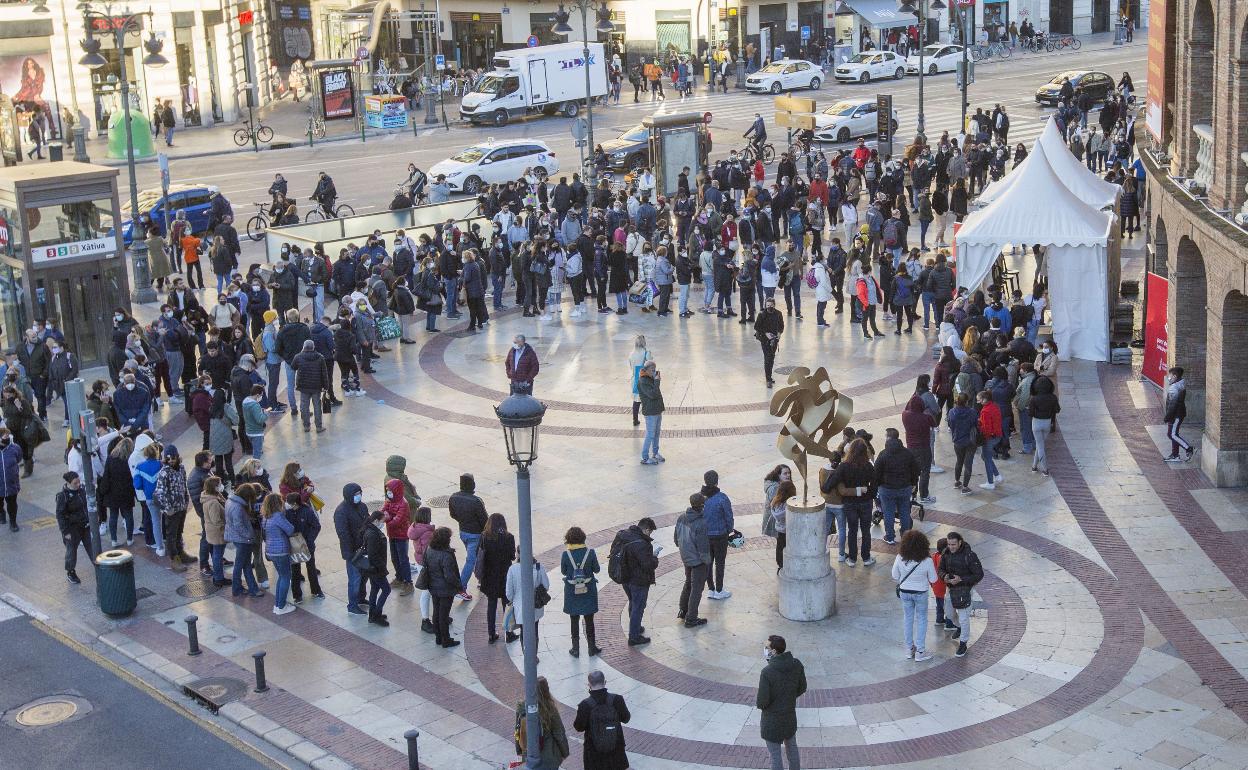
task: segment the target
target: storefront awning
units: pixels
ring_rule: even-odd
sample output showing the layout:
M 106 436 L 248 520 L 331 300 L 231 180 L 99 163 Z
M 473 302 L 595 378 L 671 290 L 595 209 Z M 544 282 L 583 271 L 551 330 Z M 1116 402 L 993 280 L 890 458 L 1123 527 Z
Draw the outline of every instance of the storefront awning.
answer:
M 917 24 L 916 16 L 909 14 L 904 14 L 897 11 L 896 0 L 844 0 L 845 4 L 851 8 L 871 26 L 880 29 L 885 29 L 899 27 L 906 27 Z

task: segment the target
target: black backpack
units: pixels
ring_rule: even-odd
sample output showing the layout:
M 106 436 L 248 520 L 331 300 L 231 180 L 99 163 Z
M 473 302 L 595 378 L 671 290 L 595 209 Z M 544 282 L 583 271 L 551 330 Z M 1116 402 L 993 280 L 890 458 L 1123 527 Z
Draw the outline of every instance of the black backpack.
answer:
M 607 573 L 610 579 L 614 582 L 621 585 L 627 583 L 629 577 L 626 562 L 625 548 L 632 542 L 627 536 L 627 530 L 617 532 L 609 552 Z
M 613 752 L 620 744 L 622 729 L 614 703 L 617 696 L 608 693 L 605 702 L 599 703 L 595 700 L 590 710 L 589 719 L 589 728 L 587 735 L 594 750 L 600 754 L 607 754 Z

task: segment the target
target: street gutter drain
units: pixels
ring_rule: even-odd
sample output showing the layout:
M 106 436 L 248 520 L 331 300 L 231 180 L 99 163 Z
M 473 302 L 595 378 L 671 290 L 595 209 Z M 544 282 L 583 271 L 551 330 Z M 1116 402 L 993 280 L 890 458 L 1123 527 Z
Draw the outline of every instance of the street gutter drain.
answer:
M 75 695 L 61 694 L 41 698 L 7 712 L 3 720 L 19 728 L 36 730 L 56 726 L 83 717 L 93 709 L 89 702 Z

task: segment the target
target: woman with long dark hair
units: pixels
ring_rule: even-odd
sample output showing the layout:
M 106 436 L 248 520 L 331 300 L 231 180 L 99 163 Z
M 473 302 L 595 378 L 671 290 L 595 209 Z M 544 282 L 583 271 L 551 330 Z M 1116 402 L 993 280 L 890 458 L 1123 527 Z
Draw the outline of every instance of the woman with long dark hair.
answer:
M 452 531 L 446 527 L 437 527 L 424 555 L 425 567 L 430 572 L 429 583 L 429 590 L 433 603 L 434 625 L 437 643 L 444 648 L 458 646 L 461 642 L 451 638 L 449 629 L 450 619 L 450 610 L 453 599 L 463 588 L 460 582 L 460 569 L 451 545 Z
M 776 538 L 775 555 L 778 571 L 783 568 L 783 554 L 787 540 L 786 535 L 787 501 L 796 496 L 796 489 L 794 484 L 790 479 L 779 483 L 775 493 L 768 503 L 768 510 L 776 530 Z
M 870 459 L 870 450 L 866 441 L 861 438 L 856 438 L 847 446 L 845 458 L 832 473 L 826 485 L 837 490 L 841 497 L 846 520 L 847 538 L 847 566 L 854 567 L 860 555 L 864 566 L 871 566 L 876 562 L 870 555 L 872 504 L 876 494 L 875 470 Z
M 516 544 L 514 536 L 508 532 L 504 515 L 495 512 L 489 516 L 483 530 L 476 567 L 478 582 L 482 592 L 487 598 L 487 626 L 490 644 L 497 642 L 496 623 L 499 601 L 506 607 L 506 578 L 508 569 L 516 557 Z M 516 636 L 508 631 L 506 642 L 512 642 Z
M 929 552 L 929 541 L 924 533 L 916 529 L 910 529 L 902 535 L 898 552 L 891 570 L 892 579 L 896 582 L 903 610 L 903 630 L 906 658 L 921 662 L 932 658 L 925 648 L 928 593 L 931 586 L 937 579 L 936 571 Z

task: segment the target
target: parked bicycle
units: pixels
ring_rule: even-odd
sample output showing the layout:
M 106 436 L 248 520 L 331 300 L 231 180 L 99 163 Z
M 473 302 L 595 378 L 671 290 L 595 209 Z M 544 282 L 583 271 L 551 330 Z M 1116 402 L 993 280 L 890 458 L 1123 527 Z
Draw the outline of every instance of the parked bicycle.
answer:
M 321 140 L 325 138 L 326 134 L 326 128 L 324 119 L 311 110 L 309 110 L 309 115 L 305 129 L 305 135 L 311 136 L 314 139 Z
M 273 130 L 268 126 L 258 122 L 254 124 L 249 122 L 245 122 L 243 127 L 238 128 L 233 135 L 236 145 L 243 147 L 252 142 L 254 135 L 255 140 L 261 143 L 267 143 L 273 140 L 274 134 Z
M 255 203 L 259 210 L 258 213 L 249 219 L 247 224 L 246 231 L 250 240 L 255 241 L 261 240 L 268 228 L 272 225 L 273 221 L 270 216 L 269 209 L 272 204 L 260 203 Z
M 1004 60 L 1012 56 L 1013 50 L 1002 41 L 996 41 L 983 45 L 977 46 L 973 51 L 977 61 L 983 61 L 991 58 L 997 56 Z
M 1049 40 L 1045 46 L 1046 51 L 1050 52 L 1067 48 L 1078 51 L 1081 47 L 1081 41 L 1077 38 L 1073 36 L 1061 36 Z
M 1020 39 L 1020 48 L 1025 51 L 1036 53 L 1046 50 L 1046 46 L 1048 39 L 1044 33 L 1037 33 L 1031 37 L 1024 39 Z
M 355 210 L 350 205 L 343 203 L 339 203 L 334 207 L 332 211 L 328 209 L 322 204 L 318 202 L 317 205 L 307 212 L 304 219 L 305 222 L 314 222 L 347 217 L 355 215 Z
M 764 165 L 771 165 L 775 160 L 776 155 L 774 146 L 770 143 L 763 143 L 761 150 L 761 158 Z M 748 163 L 752 163 L 759 158 L 759 153 L 754 144 L 750 143 L 742 151 L 742 155 Z

